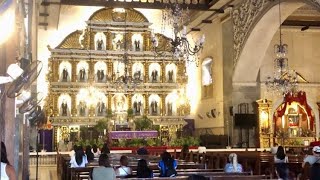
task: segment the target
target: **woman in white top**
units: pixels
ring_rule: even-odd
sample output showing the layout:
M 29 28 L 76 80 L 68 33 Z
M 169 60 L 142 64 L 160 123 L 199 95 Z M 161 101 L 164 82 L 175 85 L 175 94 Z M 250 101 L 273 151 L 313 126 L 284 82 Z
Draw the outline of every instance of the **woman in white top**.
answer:
M 88 162 L 87 157 L 82 149 L 83 148 L 78 148 L 80 149 L 77 149 L 74 156 L 72 156 L 70 162 L 71 168 L 78 167 L 85 167 Z
M 98 158 L 99 157 L 101 153 L 99 149 L 95 143 L 92 147 L 92 150 L 91 150 L 94 155 L 95 158 Z
M 121 156 L 120 161 L 120 168 L 119 166 L 116 170 L 116 174 L 117 176 L 130 177 L 132 174 L 132 170 L 129 166 L 128 168 L 128 164 L 129 164 L 127 156 L 123 156 L 125 155 Z
M 14 170 L 13 166 L 11 166 L 7 158 L 6 148 L 4 143 L 2 141 L 1 144 L 1 175 L 0 179 L 3 180 L 16 180 L 15 170 Z
M 289 177 L 289 170 L 287 165 L 288 161 L 288 157 L 285 154 L 284 148 L 281 146 L 279 146 L 277 150 L 277 152 L 275 156 L 274 157 L 274 161 L 276 169 L 276 173 L 278 177 L 284 180 L 288 179 Z

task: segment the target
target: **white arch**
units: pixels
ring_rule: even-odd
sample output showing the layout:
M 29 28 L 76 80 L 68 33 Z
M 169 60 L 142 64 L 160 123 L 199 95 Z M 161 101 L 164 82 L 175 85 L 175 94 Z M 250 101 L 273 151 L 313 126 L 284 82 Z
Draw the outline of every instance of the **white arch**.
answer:
M 269 45 L 275 34 L 279 28 L 279 6 L 275 5 L 260 19 L 252 30 L 243 48 L 236 65 L 233 75 L 233 84 L 242 83 L 256 83 L 256 81 L 261 64 Z M 302 2 L 281 2 L 281 16 L 283 21 L 297 9 L 306 4 Z M 250 71 L 247 70 L 250 69 Z

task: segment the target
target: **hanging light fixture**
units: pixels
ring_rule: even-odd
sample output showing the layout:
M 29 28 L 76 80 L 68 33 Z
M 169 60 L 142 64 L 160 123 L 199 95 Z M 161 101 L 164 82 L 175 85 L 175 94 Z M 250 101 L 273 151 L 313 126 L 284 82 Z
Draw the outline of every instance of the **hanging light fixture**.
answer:
M 280 35 L 279 44 L 274 45 L 274 51 L 276 55 L 276 57 L 274 61 L 274 77 L 267 77 L 267 80 L 266 85 L 269 90 L 276 91 L 282 94 L 286 94 L 290 92 L 292 92 L 296 90 L 298 84 L 297 79 L 297 74 L 295 70 L 289 70 L 287 54 L 288 52 L 288 45 L 283 43 L 282 40 L 281 9 L 280 4 L 280 0 L 279 1 L 279 15 L 280 29 L 279 27 Z
M 172 28 L 173 35 L 169 45 L 165 45 L 170 47 L 172 55 L 176 59 L 184 59 L 188 62 L 193 61 L 198 61 L 197 57 L 200 50 L 203 49 L 203 45 L 205 41 L 205 37 L 204 35 L 196 42 L 194 46 L 188 41 L 187 37 L 187 29 L 185 25 L 189 22 L 189 18 L 190 16 L 188 8 L 184 9 L 180 7 L 179 2 L 175 1 L 172 6 L 163 10 L 162 15 L 162 31 L 164 31 L 168 26 Z M 152 32 L 151 39 L 152 44 L 155 54 L 161 55 L 165 52 L 160 51 L 164 48 L 159 46 L 159 39 Z M 179 30 L 182 28 L 182 31 Z
M 118 17 L 123 17 L 124 19 L 124 27 L 125 25 L 124 34 L 124 53 L 122 57 L 120 58 L 119 62 L 123 62 L 122 63 L 124 64 L 124 72 L 121 76 L 120 74 L 120 70 L 118 69 L 116 78 L 117 77 L 113 83 L 114 83 L 115 87 L 118 91 L 122 91 L 126 92 L 129 88 L 132 88 L 134 91 L 138 84 L 139 84 L 143 81 L 139 79 L 141 78 L 135 76 L 137 75 L 131 76 L 128 71 L 130 62 L 129 61 L 128 47 L 127 43 L 128 43 L 126 27 L 127 29 L 127 22 L 126 24 L 127 18 L 127 12 L 123 8 L 120 12 L 117 8 Z M 120 63 L 118 63 L 118 67 L 119 69 Z M 122 14 L 118 14 L 120 13 L 124 13 L 124 15 Z

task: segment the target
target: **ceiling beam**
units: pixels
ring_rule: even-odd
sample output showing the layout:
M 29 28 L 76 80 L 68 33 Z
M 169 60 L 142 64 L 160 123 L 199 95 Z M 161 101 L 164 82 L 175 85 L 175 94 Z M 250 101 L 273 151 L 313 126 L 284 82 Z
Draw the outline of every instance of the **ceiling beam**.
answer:
M 302 27 L 306 26 L 315 27 L 320 27 L 320 21 L 307 21 L 291 20 L 286 20 L 281 24 L 284 26 L 300 26 Z

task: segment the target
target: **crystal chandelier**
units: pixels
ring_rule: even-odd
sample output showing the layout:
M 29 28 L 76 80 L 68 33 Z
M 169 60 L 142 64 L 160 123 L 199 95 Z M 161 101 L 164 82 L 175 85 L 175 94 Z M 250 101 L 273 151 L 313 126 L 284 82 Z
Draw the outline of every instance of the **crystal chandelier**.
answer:
M 266 85 L 269 90 L 272 90 L 280 93 L 283 94 L 283 95 L 296 90 L 298 84 L 297 79 L 297 74 L 295 70 L 289 70 L 288 63 L 288 58 L 286 57 L 288 52 L 288 46 L 287 44 L 283 44 L 282 39 L 281 17 L 280 4 L 280 0 L 279 1 L 279 15 L 280 29 L 279 27 L 280 35 L 279 44 L 274 45 L 274 51 L 276 55 L 276 59 L 274 61 L 274 77 L 267 77 Z
M 162 13 L 162 32 L 168 27 L 172 27 L 172 31 L 173 33 L 171 41 L 169 45 L 165 45 L 170 47 L 172 55 L 176 59 L 185 59 L 187 62 L 198 61 L 198 54 L 201 49 L 203 49 L 203 45 L 205 41 L 205 37 L 204 35 L 196 42 L 194 46 L 187 40 L 187 30 L 185 24 L 187 24 L 190 16 L 188 8 L 186 10 L 182 9 L 176 0 L 170 8 L 165 8 Z M 159 40 L 153 32 L 151 35 L 151 41 L 155 54 L 161 55 L 165 52 L 162 52 L 158 49 L 163 49 L 163 47 L 159 47 Z M 180 32 L 181 26 L 182 28 L 182 32 Z

